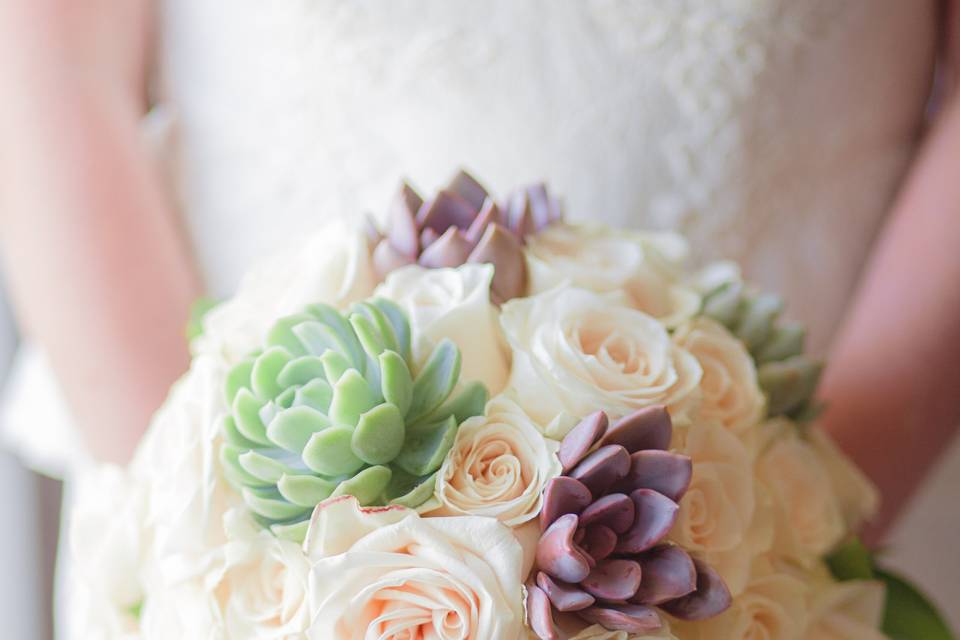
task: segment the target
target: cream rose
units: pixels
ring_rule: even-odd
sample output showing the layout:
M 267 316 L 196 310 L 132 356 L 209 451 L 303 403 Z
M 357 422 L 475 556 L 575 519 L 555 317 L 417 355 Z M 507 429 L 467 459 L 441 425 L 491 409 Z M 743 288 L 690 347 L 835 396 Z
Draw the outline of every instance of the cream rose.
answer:
M 558 443 L 543 437 L 536 427 L 515 403 L 500 396 L 489 404 L 485 415 L 470 419 L 459 428 L 456 440 L 439 473 L 436 494 L 443 506 L 443 512 L 452 515 L 472 515 L 496 518 L 508 526 L 518 526 L 537 517 L 542 503 L 542 492 L 547 481 L 561 473 L 562 467 L 557 457 Z
M 807 440 L 816 452 L 830 479 L 848 530 L 855 531 L 876 514 L 880 504 L 880 497 L 878 489 L 854 463 L 842 453 L 827 433 L 817 425 L 811 425 L 807 430 Z
M 824 579 L 815 589 L 812 601 L 812 622 L 805 636 L 805 640 L 885 640 L 886 636 L 880 631 L 886 596 L 885 589 L 882 583 L 869 581 L 850 581 L 838 583 Z
M 70 514 L 69 554 L 71 571 L 66 574 L 71 595 L 66 613 L 66 624 L 72 637 L 94 640 L 113 638 L 134 638 L 140 625 L 134 612 L 145 599 L 141 573 L 147 533 L 142 527 L 144 512 L 143 488 L 124 471 L 112 466 L 104 466 L 78 475 L 73 486 L 73 502 Z
M 758 384 L 756 368 L 750 355 L 741 341 L 736 338 L 720 324 L 707 318 L 697 318 L 679 327 L 674 335 L 674 342 L 694 356 L 703 368 L 703 376 L 700 383 L 701 401 L 698 412 L 698 418 L 719 423 L 740 437 L 747 438 L 764 416 L 765 398 Z
M 421 518 L 414 511 L 396 507 L 361 509 L 354 498 L 344 497 L 321 503 L 315 511 L 305 546 L 313 564 L 310 577 L 312 623 L 308 636 L 313 640 L 378 638 L 384 640 L 425 640 L 436 638 L 467 640 L 523 640 L 526 636 L 522 598 L 522 549 L 507 527 L 490 518 L 467 516 L 451 518 Z
M 264 335 L 279 317 L 299 312 L 308 304 L 323 302 L 342 308 L 369 297 L 377 283 L 366 236 L 359 230 L 343 222 L 327 225 L 322 230 L 256 266 L 244 277 L 235 296 L 210 311 L 204 319 L 204 332 L 191 346 L 195 353 L 218 355 L 232 364 L 260 347 Z
M 232 510 L 225 518 L 225 528 L 232 539 L 226 550 L 226 568 L 212 589 L 219 604 L 227 637 L 236 640 L 294 640 L 303 638 L 310 621 L 307 595 L 309 564 L 301 546 L 278 538 L 252 521 L 247 513 L 240 510 Z
M 130 466 L 131 478 L 144 487 L 144 526 L 151 533 L 145 555 L 144 580 L 148 591 L 204 574 L 223 566 L 223 546 L 227 541 L 222 518 L 230 508 L 242 506 L 242 499 L 221 474 L 219 464 L 220 432 L 224 406 L 223 393 L 224 363 L 210 356 L 197 356 L 188 373 L 174 386 L 168 399 L 157 413 Z
M 218 640 L 226 638 L 219 607 L 213 593 L 200 579 L 187 581 L 152 591 L 144 602 L 141 614 L 141 640 L 169 640 L 173 638 L 201 638 L 209 640 Z
M 757 462 L 757 478 L 770 491 L 776 520 L 776 534 L 774 542 L 774 551 L 808 566 L 826 553 L 840 541 L 846 532 L 846 525 L 827 470 L 813 446 L 800 437 L 793 425 L 781 418 L 764 425 L 762 429 L 773 435 Z
M 809 623 L 809 612 L 807 602 L 807 587 L 801 580 L 785 572 L 776 570 L 763 558 L 755 563 L 748 586 L 743 593 L 736 597 L 728 610 L 716 617 L 696 623 L 677 622 L 676 631 L 681 638 L 692 640 L 753 640 L 761 638 L 765 640 L 798 640 L 803 637 Z
M 622 292 L 632 306 L 658 319 L 672 328 L 698 312 L 701 298 L 692 287 L 683 284 L 680 264 L 687 254 L 686 242 L 675 234 L 644 234 L 600 226 L 556 224 L 531 237 L 526 247 L 531 294 L 542 293 L 565 282 L 600 293 Z
M 682 453 L 691 457 L 694 466 L 691 484 L 681 501 L 677 519 L 669 537 L 688 550 L 700 555 L 719 572 L 734 595 L 743 590 L 754 558 L 769 548 L 772 528 L 764 510 L 758 509 L 750 453 L 735 436 L 718 424 L 699 423 L 677 433 L 675 446 Z
M 505 343 L 499 324 L 499 311 L 490 301 L 490 286 L 494 272 L 493 265 L 468 264 L 454 269 L 427 269 L 414 265 L 392 272 L 374 294 L 390 299 L 401 305 L 407 313 L 418 340 L 414 346 L 416 359 L 423 360 L 428 356 L 432 346 L 444 338 L 449 338 L 460 348 L 462 359 L 462 378 L 466 380 L 478 380 L 484 383 L 492 394 L 499 393 L 505 385 L 509 374 L 509 361 Z
M 614 419 L 641 408 L 657 404 L 668 404 L 675 421 L 681 422 L 695 399 L 702 371 L 694 357 L 672 343 L 664 326 L 652 317 L 622 304 L 613 295 L 603 296 L 578 288 L 563 286 L 533 297 L 511 301 L 502 308 L 501 322 L 513 351 L 513 366 L 509 386 L 510 392 L 527 414 L 551 437 L 561 438 L 577 419 L 602 408 Z

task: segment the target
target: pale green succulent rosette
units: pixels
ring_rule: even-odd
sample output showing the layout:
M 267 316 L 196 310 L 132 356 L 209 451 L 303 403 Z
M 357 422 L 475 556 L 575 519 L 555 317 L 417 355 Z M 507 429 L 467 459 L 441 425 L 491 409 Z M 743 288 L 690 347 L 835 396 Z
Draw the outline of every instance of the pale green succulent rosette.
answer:
M 301 313 L 278 320 L 268 334 L 263 350 L 234 367 L 227 376 L 225 394 L 230 410 L 224 421 L 221 460 L 227 477 L 239 490 L 255 517 L 279 536 L 302 541 L 313 508 L 326 498 L 341 495 L 354 495 L 362 505 L 398 504 L 416 509 L 433 497 L 436 473 L 453 444 L 459 423 L 483 412 L 488 391 L 478 383 L 466 384 L 457 396 L 453 394 L 460 377 L 461 357 L 458 347 L 448 339 L 440 343 L 416 373 L 411 354 L 411 328 L 402 310 L 389 300 L 377 299 L 358 304 L 346 316 L 328 305 L 310 305 Z
M 770 417 L 785 416 L 801 422 L 812 420 L 820 410 L 813 398 L 823 369 L 823 363 L 804 354 L 806 331 L 801 324 L 781 320 L 784 307 L 782 299 L 774 295 L 750 291 L 739 280 L 722 284 L 711 291 L 704 298 L 702 313 L 724 325 L 745 344 L 757 366 L 758 382 L 768 399 L 767 413 Z

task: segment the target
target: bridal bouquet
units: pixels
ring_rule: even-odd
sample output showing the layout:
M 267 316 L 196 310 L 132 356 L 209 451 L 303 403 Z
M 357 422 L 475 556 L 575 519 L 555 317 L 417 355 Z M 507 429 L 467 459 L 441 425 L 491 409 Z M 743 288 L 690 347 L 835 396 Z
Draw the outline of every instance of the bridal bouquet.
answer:
M 821 366 L 803 354 L 804 329 L 781 319 L 781 301 L 745 286 L 732 264 L 717 264 L 695 273 L 684 268 L 688 250 L 681 237 L 563 223 L 558 202 L 542 187 L 521 188 L 500 204 L 466 173 L 427 201 L 406 185 L 400 191 L 383 229 L 330 226 L 249 273 L 236 296 L 205 315 L 190 370 L 172 390 L 128 469 L 103 468 L 82 479 L 72 520 L 72 624 L 82 638 L 184 638 L 374 640 L 862 639 L 883 638 L 884 587 L 869 570 L 851 572 L 857 548 L 850 537 L 878 503 L 873 489 L 816 425 L 813 395 Z

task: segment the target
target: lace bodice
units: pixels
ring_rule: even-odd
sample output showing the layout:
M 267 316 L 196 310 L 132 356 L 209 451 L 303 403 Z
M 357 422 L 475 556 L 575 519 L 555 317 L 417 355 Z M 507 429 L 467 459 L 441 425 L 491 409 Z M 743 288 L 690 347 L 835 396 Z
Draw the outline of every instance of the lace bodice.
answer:
M 421 0 L 166 0 L 163 17 L 165 97 L 178 122 L 177 172 L 184 210 L 202 265 L 216 293 L 228 294 L 252 258 L 281 246 L 294 230 L 312 228 L 319 219 L 382 210 L 402 176 L 428 189 L 439 185 L 458 165 L 468 167 L 499 193 L 519 182 L 547 178 L 554 190 L 565 195 L 569 216 L 631 226 L 678 229 L 690 236 L 698 259 L 728 256 L 744 262 L 748 275 L 787 294 L 793 313 L 814 326 L 814 336 L 821 345 L 837 321 L 871 240 L 910 157 L 932 65 L 933 19 L 919 4 L 890 0 Z

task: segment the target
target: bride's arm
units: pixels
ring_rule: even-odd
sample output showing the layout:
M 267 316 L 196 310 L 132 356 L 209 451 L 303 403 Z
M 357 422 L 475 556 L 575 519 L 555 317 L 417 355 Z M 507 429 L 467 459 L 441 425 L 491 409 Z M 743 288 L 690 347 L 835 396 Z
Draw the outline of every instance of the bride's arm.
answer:
M 878 543 L 960 426 L 960 171 L 960 96 L 955 92 L 944 107 L 904 187 L 866 273 L 855 303 L 834 348 L 824 382 L 824 393 L 831 409 L 826 413 L 827 425 L 840 444 L 880 486 L 884 501 L 881 512 L 870 533 L 871 540 Z
M 145 72 L 149 33 L 149 5 L 143 0 L 97 0 L 79 3 L 68 0 L 34 0 L 0 3 L 0 197 L 0 255 L 24 331 L 47 351 L 75 416 L 95 454 L 108 460 L 125 460 L 171 382 L 185 369 L 188 362 L 183 330 L 198 284 L 140 136 L 139 121 L 145 106 Z

